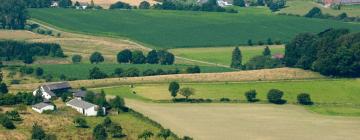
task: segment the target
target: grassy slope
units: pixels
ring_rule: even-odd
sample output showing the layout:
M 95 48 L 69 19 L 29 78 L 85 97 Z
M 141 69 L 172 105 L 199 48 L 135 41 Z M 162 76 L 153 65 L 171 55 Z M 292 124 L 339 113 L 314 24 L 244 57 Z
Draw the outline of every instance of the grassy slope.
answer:
M 360 16 L 360 7 L 359 5 L 343 6 L 342 5 L 341 10 L 336 10 L 329 8 L 325 8 L 319 4 L 314 2 L 313 0 L 290 0 L 292 1 L 287 1 L 287 8 L 281 9 L 280 13 L 289 13 L 301 15 L 305 15 L 310 9 L 314 7 L 318 7 L 321 8 L 322 12 L 325 13 L 327 13 L 336 16 L 344 12 L 348 14 L 348 16 L 350 16 L 355 17 Z
M 182 57 L 191 59 L 215 63 L 219 64 L 228 65 L 231 63 L 231 54 L 234 47 L 220 47 L 216 48 L 182 48 L 169 50 L 172 52 L 176 55 Z M 264 46 L 259 46 L 255 47 L 240 47 L 243 57 L 243 62 L 246 62 L 251 58 L 258 55 L 261 55 L 264 49 Z M 284 47 L 282 46 L 274 46 L 270 47 L 272 54 L 284 54 Z
M 244 92 L 245 92 L 251 89 L 256 89 L 258 93 L 258 98 L 263 101 L 267 100 L 266 95 L 268 91 L 273 88 L 279 89 L 285 91 L 284 98 L 290 103 L 297 103 L 296 96 L 300 93 L 309 93 L 312 99 L 317 105 L 307 108 L 316 112 L 335 115 L 360 115 L 360 94 L 358 94 L 360 89 L 360 79 L 340 79 L 338 80 L 321 80 L 299 81 L 257 82 L 235 83 L 203 83 L 181 84 L 182 87 L 191 87 L 196 90 L 196 94 L 191 98 L 204 98 L 219 99 L 225 97 L 225 98 L 245 100 Z M 135 99 L 140 99 L 144 98 L 155 100 L 166 100 L 171 99 L 170 95 L 167 90 L 168 86 L 167 84 L 157 84 L 155 85 L 135 85 L 134 89 L 123 87 L 106 88 L 105 91 L 111 95 L 117 95 L 118 91 L 124 94 L 126 90 L 127 96 L 131 96 Z M 136 91 L 136 95 L 131 94 L 131 90 Z M 180 94 L 178 97 L 182 97 Z
M 63 108 L 64 104 L 60 101 L 55 101 L 60 111 L 57 113 L 48 115 L 44 114 L 40 114 L 35 112 L 29 108 L 26 114 L 21 114 L 21 116 L 24 120 L 20 123 L 16 123 L 16 130 L 7 130 L 0 125 L 0 139 L 7 139 L 11 140 L 16 139 L 29 139 L 31 135 L 31 130 L 33 123 L 37 123 L 43 127 L 47 134 L 55 134 L 58 139 L 70 139 L 77 140 L 92 139 L 92 132 L 94 127 L 98 124 L 102 123 L 104 118 L 100 117 L 85 117 L 90 128 L 76 128 L 72 122 L 74 118 L 80 116 L 77 112 L 70 108 L 67 107 Z M 119 123 L 122 127 L 127 139 L 135 140 L 144 130 L 149 130 L 156 134 L 160 131 L 160 128 L 150 122 L 131 113 L 122 113 L 118 115 L 109 115 L 113 122 Z M 13 108 L 7 108 L 4 110 L 10 110 Z M 172 136 L 170 139 L 174 139 Z
M 94 67 L 98 67 L 103 71 L 110 75 L 110 74 L 114 73 L 115 68 L 121 68 L 125 70 L 133 67 L 138 68 L 141 72 L 148 69 L 151 69 L 155 71 L 160 68 L 164 70 L 174 70 L 177 68 L 182 71 L 183 71 L 188 67 L 190 66 L 186 65 L 161 65 L 139 64 L 140 65 L 132 64 L 112 64 L 108 63 L 110 64 L 55 64 L 37 65 L 33 65 L 33 67 L 40 67 L 44 69 L 45 75 L 49 74 L 55 77 L 59 77 L 62 74 L 66 75 L 69 78 L 84 79 L 88 79 L 89 74 L 89 70 L 93 68 Z M 233 69 L 220 67 L 208 66 L 200 66 L 202 72 L 224 72 L 233 71 Z
M 299 18 L 300 17 L 281 16 L 270 14 L 266 8 L 246 8 L 241 10 L 238 14 L 202 12 L 176 11 L 138 10 L 112 10 L 108 11 L 102 10 L 89 10 L 83 11 L 67 9 L 31 9 L 30 14 L 33 18 L 66 30 L 66 31 L 79 32 L 98 35 L 105 35 L 129 38 L 147 44 L 151 47 L 162 48 L 187 47 L 202 46 L 202 47 L 211 46 L 218 46 L 246 44 L 247 40 L 251 39 L 255 42 L 262 40 L 263 41 L 270 37 L 274 40 L 289 40 L 295 35 L 301 32 L 317 32 L 332 27 L 336 28 L 345 27 L 354 30 L 360 30 L 360 26 L 356 24 L 345 23 L 331 20 Z

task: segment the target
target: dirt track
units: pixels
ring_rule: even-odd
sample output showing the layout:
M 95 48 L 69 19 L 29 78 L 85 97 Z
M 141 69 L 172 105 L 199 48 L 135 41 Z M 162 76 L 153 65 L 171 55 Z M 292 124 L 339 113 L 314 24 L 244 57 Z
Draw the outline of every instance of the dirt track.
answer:
M 170 104 L 165 104 L 145 103 L 133 100 L 126 100 L 126 105 L 140 112 L 163 125 L 165 128 L 169 128 L 177 134 L 181 136 L 186 135 L 190 136 L 197 140 L 356 140 L 360 139 L 360 118 L 325 116 L 311 113 L 299 106 L 289 105 L 284 105 L 280 106 L 276 105 L 258 104 Z

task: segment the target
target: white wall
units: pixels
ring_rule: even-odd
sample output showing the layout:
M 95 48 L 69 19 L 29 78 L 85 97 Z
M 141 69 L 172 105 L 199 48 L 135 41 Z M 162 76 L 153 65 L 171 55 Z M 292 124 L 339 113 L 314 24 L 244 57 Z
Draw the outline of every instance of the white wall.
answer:
M 41 109 L 39 109 L 32 107 L 33 110 L 39 113 L 43 113 L 43 111 L 50 110 L 54 110 L 54 106 L 52 105 L 48 105 L 50 106 L 47 106 Z

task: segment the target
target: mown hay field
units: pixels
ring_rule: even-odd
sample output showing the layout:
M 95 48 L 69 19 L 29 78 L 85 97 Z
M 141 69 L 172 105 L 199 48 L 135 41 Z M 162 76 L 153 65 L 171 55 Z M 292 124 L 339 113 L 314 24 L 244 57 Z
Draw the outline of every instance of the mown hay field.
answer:
M 148 47 L 157 48 L 199 47 L 220 46 L 232 46 L 242 44 L 246 44 L 250 38 L 255 42 L 261 41 L 265 42 L 269 38 L 286 42 L 293 38 L 296 34 L 304 32 L 311 32 L 316 33 L 324 30 L 328 28 L 348 28 L 353 31 L 360 30 L 360 26 L 357 24 L 347 23 L 338 21 L 322 19 L 313 19 L 300 17 L 286 16 L 282 16 L 270 13 L 267 8 L 239 8 L 240 12 L 236 14 L 213 12 L 170 11 L 158 10 L 86 10 L 60 9 L 33 9 L 29 10 L 31 18 L 70 32 L 77 32 L 101 36 L 110 36 L 124 38 L 128 38 L 132 40 L 146 44 Z
M 312 0 L 290 0 L 286 2 L 287 7 L 280 10 L 279 13 L 287 13 L 300 15 L 302 16 L 306 14 L 311 8 L 316 7 L 320 8 L 321 9 L 323 13 L 329 14 L 335 16 L 336 16 L 342 13 L 346 13 L 347 15 L 352 17 L 356 17 L 360 16 L 360 6 L 358 5 L 343 5 L 340 10 L 330 9 L 332 8 L 326 8 L 322 5 L 317 3 Z
M 299 106 L 289 105 L 285 105 L 281 106 L 277 105 L 257 104 L 220 104 L 216 103 L 208 104 L 174 104 L 146 103 L 134 100 L 126 100 L 128 106 L 150 117 L 164 126 L 169 128 L 179 135 L 189 135 L 198 140 L 242 139 L 247 140 L 298 140 L 308 139 L 327 140 L 352 139 L 350 140 L 360 139 L 359 130 L 360 132 L 360 118 L 356 117 L 343 117 L 325 116 L 308 112 Z
M 182 57 L 194 60 L 196 60 L 208 62 L 225 65 L 230 65 L 231 61 L 232 52 L 235 47 L 214 47 L 209 48 L 185 48 L 171 49 L 170 51 L 176 55 Z M 265 46 L 249 46 L 245 47 L 240 47 L 240 48 L 242 55 L 243 64 L 245 63 L 253 57 L 255 56 L 262 55 L 263 49 L 264 51 Z M 276 45 L 272 46 L 269 46 L 271 51 L 273 55 L 276 54 L 284 54 L 284 46 L 280 45 Z

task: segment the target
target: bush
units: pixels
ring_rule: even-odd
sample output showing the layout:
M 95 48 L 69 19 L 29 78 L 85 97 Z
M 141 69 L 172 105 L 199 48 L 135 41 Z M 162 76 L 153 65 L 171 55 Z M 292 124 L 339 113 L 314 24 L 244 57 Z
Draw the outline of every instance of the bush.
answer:
M 77 63 L 81 62 L 82 58 L 82 56 L 80 55 L 75 55 L 73 56 L 72 57 L 72 61 L 73 63 Z
M 285 104 L 286 102 L 286 101 L 282 99 L 284 93 L 283 92 L 283 91 L 276 89 L 273 89 L 269 90 L 269 91 L 267 95 L 267 98 L 270 103 L 279 104 Z
M 186 70 L 187 73 L 200 73 L 201 71 L 200 67 L 199 66 L 196 66 L 192 67 L 188 67 Z
M 0 117 L 0 121 L 3 127 L 5 127 L 7 129 L 15 129 L 16 128 L 14 124 L 11 120 L 12 119 L 10 119 L 6 116 L 5 115 L 1 115 Z
M 221 97 L 220 102 L 230 102 L 230 99 L 228 98 L 222 98 Z
M 21 67 L 20 70 L 21 73 L 26 74 L 32 74 L 34 71 L 35 70 L 31 67 Z
M 246 92 L 245 91 L 245 96 L 248 102 L 255 102 L 259 100 L 257 99 L 256 98 L 257 93 L 256 90 L 250 90 Z
M 42 76 L 44 74 L 44 70 L 42 68 L 38 67 L 39 68 L 36 68 L 35 72 L 36 76 Z
M 76 126 L 76 127 L 83 128 L 88 128 L 88 126 L 86 120 L 82 118 L 78 117 L 73 120 L 75 121 L 73 121 Z
M 298 103 L 304 105 L 312 105 L 313 103 L 311 100 L 310 95 L 306 93 L 302 93 L 298 95 L 297 98 Z
M 127 4 L 128 3 L 120 2 L 120 1 L 115 3 L 111 5 L 110 5 L 109 9 L 131 9 L 132 8 L 131 5 Z

